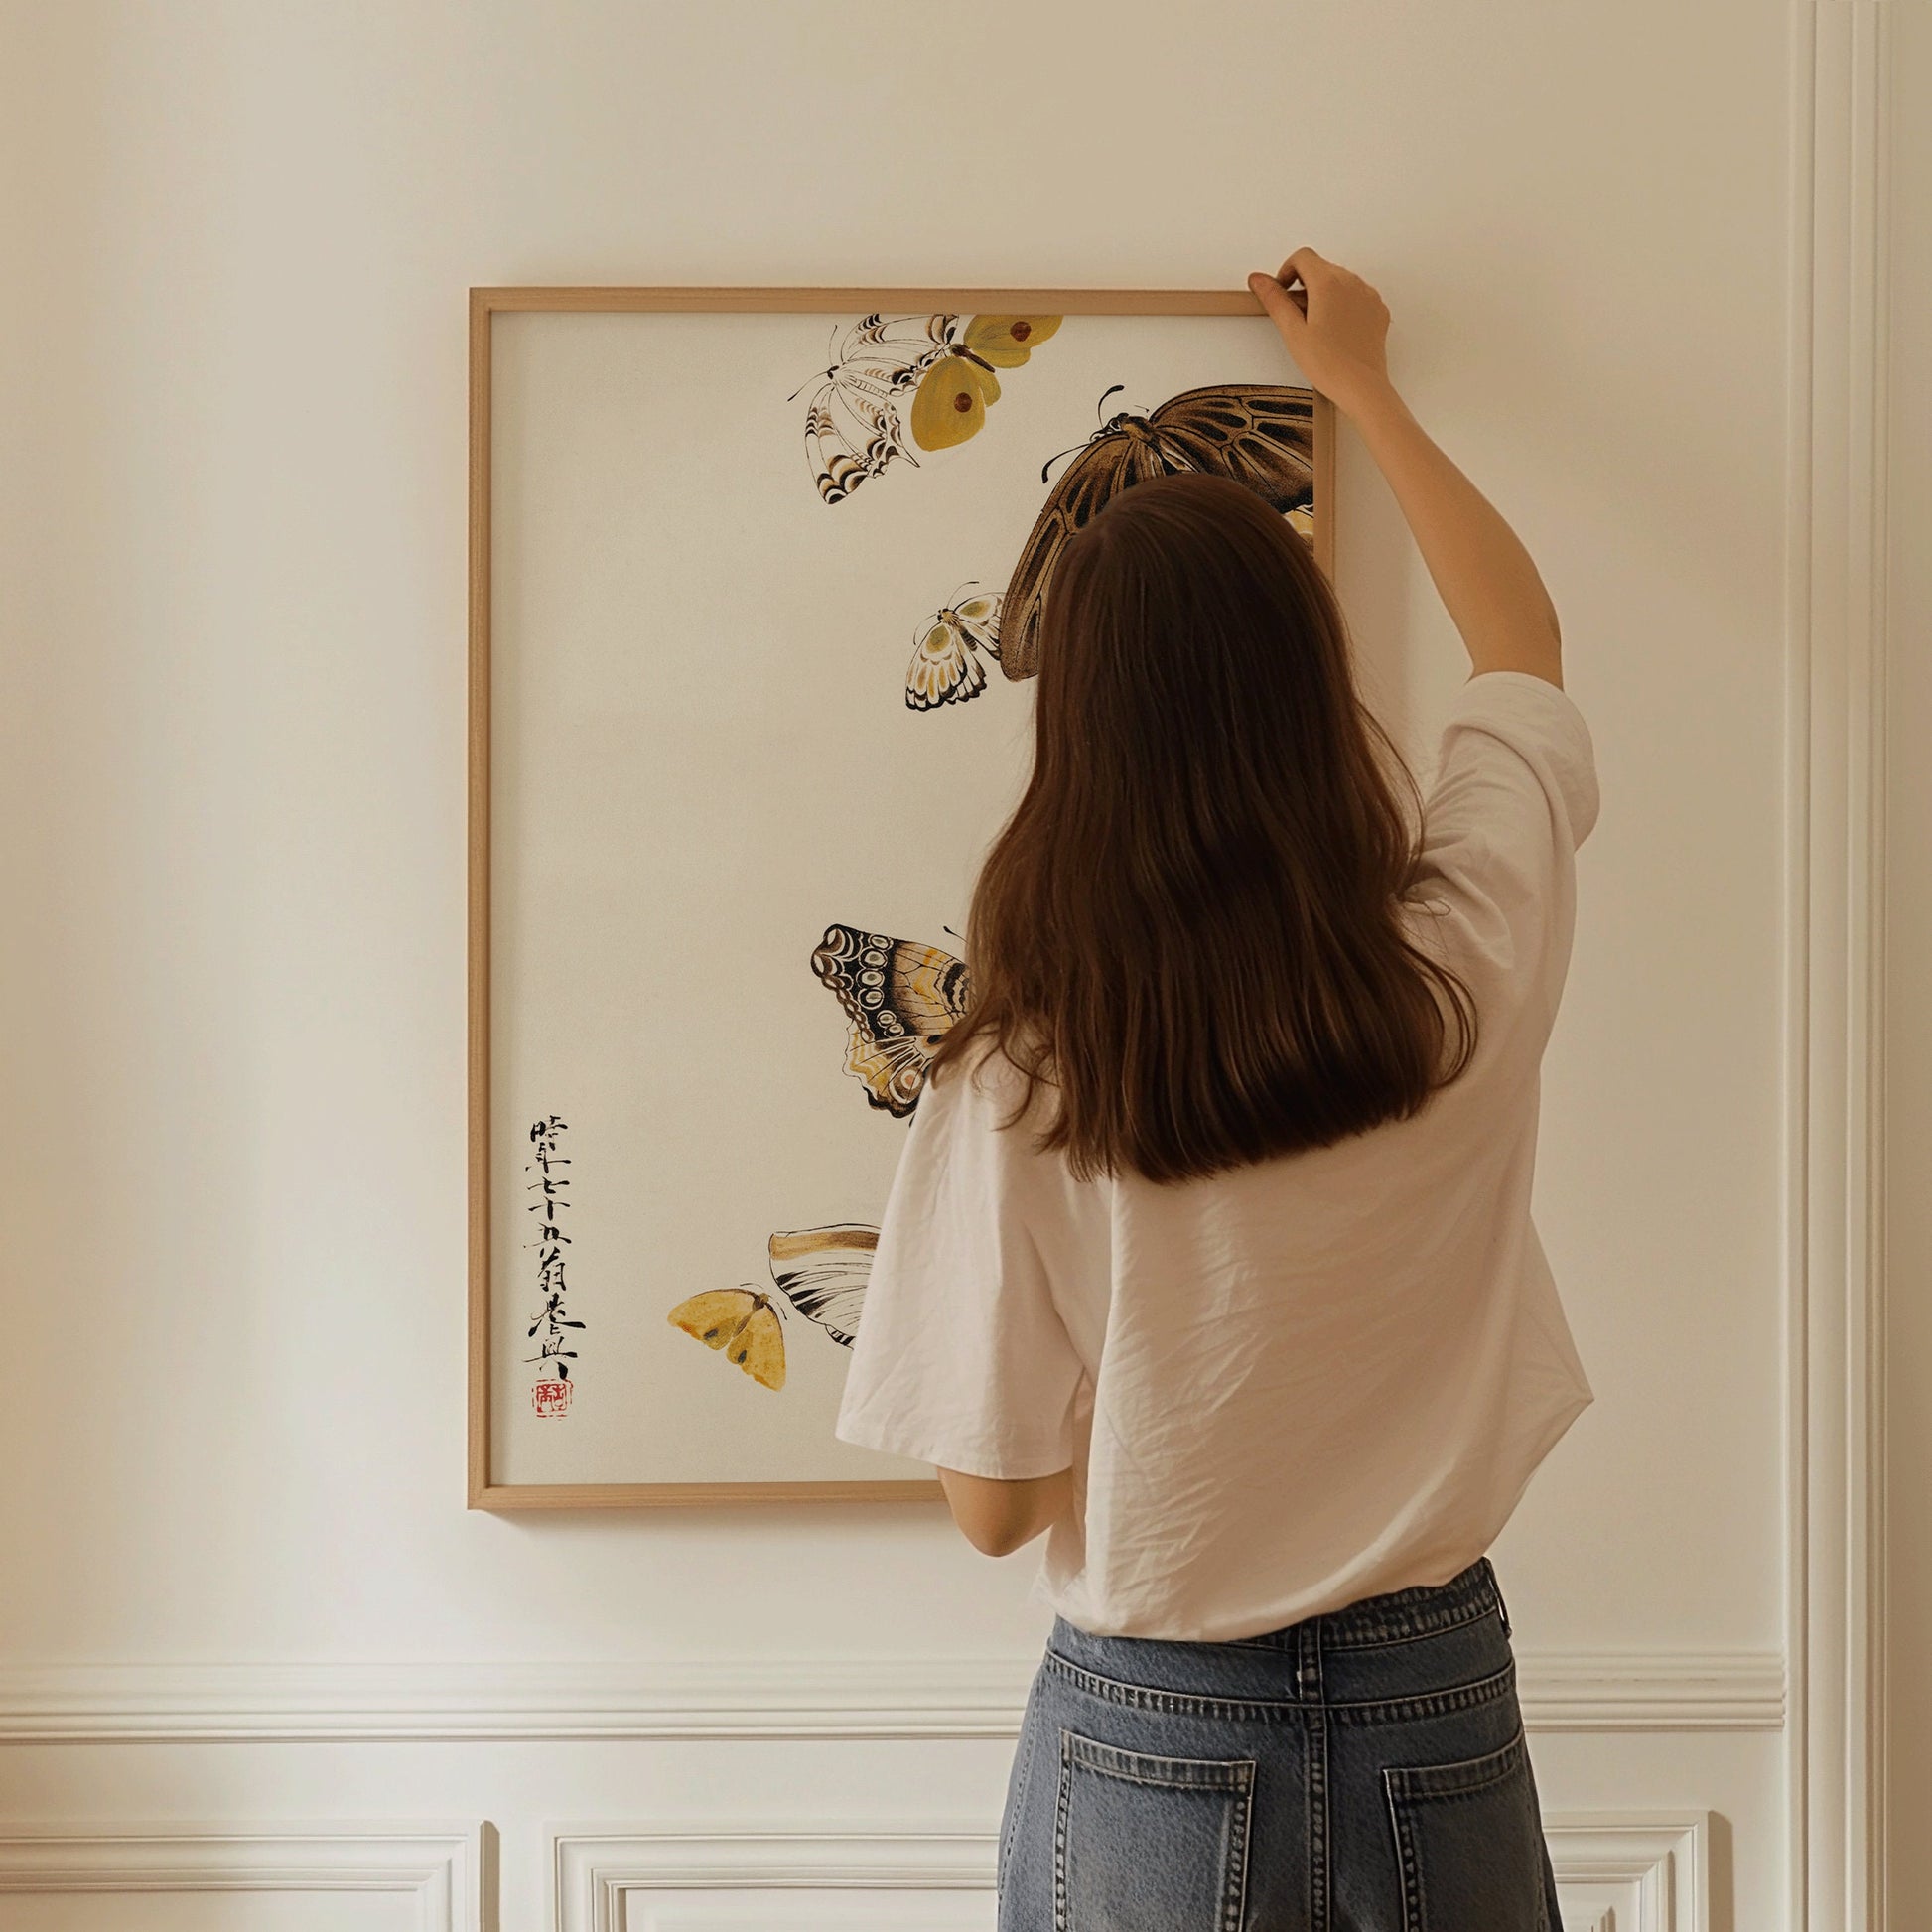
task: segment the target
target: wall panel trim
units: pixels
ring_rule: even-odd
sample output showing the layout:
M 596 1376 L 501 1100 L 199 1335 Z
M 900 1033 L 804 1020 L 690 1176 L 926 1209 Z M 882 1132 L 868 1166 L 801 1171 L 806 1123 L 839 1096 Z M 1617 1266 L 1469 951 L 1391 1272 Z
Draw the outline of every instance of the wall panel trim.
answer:
M 1886 207 L 1883 112 L 1889 0 L 1791 0 L 1786 651 L 1785 1325 L 1785 1641 L 1791 1668 L 1791 1715 L 1785 1753 L 1786 1884 L 1790 1932 L 1878 1932 L 1883 1914 L 1883 1424 L 1884 1261 L 1882 1243 L 1884 546 Z
M 278 1825 L 270 1831 L 225 1826 L 126 1825 L 114 1829 L 12 1825 L 0 1838 L 0 1894 L 203 1892 L 402 1893 L 415 1899 L 419 1932 L 485 1932 L 484 1826 L 441 1824 L 400 1827 L 359 1823 Z
M 617 1824 L 586 1824 L 550 1828 L 550 1932 L 621 1932 L 632 1918 L 629 1895 L 684 1891 L 760 1893 L 771 1890 L 992 1892 L 995 1878 L 997 1833 L 855 1831 L 848 1826 L 821 1829 L 654 1830 Z M 1546 1812 L 1545 1827 L 1571 1932 L 1712 1932 L 1708 1811 Z M 749 1898 L 743 1922 L 758 1923 L 766 1915 Z
M 0 1668 L 0 1742 L 663 1738 L 1014 1738 L 1036 1658 L 1010 1659 L 690 1660 L 558 1666 L 544 1663 L 457 1664 L 109 1665 Z M 1542 1731 L 1778 1729 L 1784 1720 L 1784 1672 L 1774 1652 L 1529 1652 L 1519 1657 L 1519 1694 L 1529 1727 Z

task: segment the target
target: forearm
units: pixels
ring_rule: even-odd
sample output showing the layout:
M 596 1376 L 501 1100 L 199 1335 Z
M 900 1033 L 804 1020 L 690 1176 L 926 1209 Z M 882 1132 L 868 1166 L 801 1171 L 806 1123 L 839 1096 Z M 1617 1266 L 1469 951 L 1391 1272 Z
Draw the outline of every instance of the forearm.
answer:
M 1305 377 L 1352 420 L 1388 481 L 1476 671 L 1520 669 L 1561 684 L 1559 624 L 1553 605 L 1531 558 L 1508 524 L 1418 424 L 1389 381 L 1385 348 L 1390 316 L 1378 292 L 1354 273 L 1303 247 L 1273 277 L 1259 270 L 1249 277 L 1250 290 L 1275 322 Z
M 1532 558 L 1506 521 L 1422 428 L 1393 386 L 1383 383 L 1352 404 L 1349 415 L 1396 497 L 1438 591 L 1468 651 L 1475 671 L 1506 669 L 1528 671 L 1561 684 L 1560 629 L 1556 612 Z
M 1035 1539 L 1070 1510 L 1072 1499 L 1071 1469 L 1040 1478 L 993 1479 L 941 1468 L 936 1471 L 957 1526 L 981 1553 L 998 1557 L 1009 1554 Z

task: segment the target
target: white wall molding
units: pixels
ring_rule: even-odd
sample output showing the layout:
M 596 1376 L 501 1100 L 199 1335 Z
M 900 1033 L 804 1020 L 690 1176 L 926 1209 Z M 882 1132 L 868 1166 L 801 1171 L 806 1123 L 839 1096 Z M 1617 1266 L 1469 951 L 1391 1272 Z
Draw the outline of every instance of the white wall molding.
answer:
M 194 1892 L 400 1893 L 415 1899 L 419 1932 L 485 1932 L 483 1846 L 486 1827 L 467 1825 L 376 1826 L 364 1823 L 280 1825 L 273 1830 L 245 1831 L 231 1827 L 128 1826 L 109 1832 L 45 1826 L 13 1827 L 0 1837 L 0 1894 Z
M 886 1892 L 917 1894 L 992 1893 L 995 1879 L 996 1832 L 856 1832 L 847 1827 L 778 1831 L 752 1829 L 701 1833 L 651 1832 L 615 1825 L 551 1827 L 549 1925 L 553 1932 L 660 1932 L 660 1914 L 643 1915 L 644 1893 L 757 1893 L 779 1889 L 847 1895 Z M 746 1912 L 748 1922 L 766 1915 Z
M 1787 586 L 1787 905 L 1785 1233 L 1786 1631 L 1792 1683 L 1786 1761 L 1786 1872 L 1792 1932 L 1877 1932 L 1882 1864 L 1883 1571 L 1881 1354 L 1884 1325 L 1880 1137 L 1883 1051 L 1883 645 L 1885 188 L 1882 140 L 1888 0 L 1792 0 Z
M 114 1665 L 0 1668 L 0 1743 L 626 1738 L 1010 1738 L 1016 1735 L 1035 1659 L 676 1662 L 620 1664 L 450 1664 Z M 1519 1658 L 1519 1696 L 1531 1730 L 1775 1730 L 1784 1723 L 1784 1668 L 1774 1653 L 1529 1653 Z
M 1647 1810 L 1624 1813 L 1545 1812 L 1543 1821 L 1564 1907 L 1565 1932 L 1704 1932 L 1713 1926 L 1710 1847 L 1712 1814 L 1707 1811 Z
M 992 1891 L 995 1875 L 995 1833 L 853 1832 L 850 1828 L 658 1833 L 614 1825 L 552 1826 L 550 1831 L 550 1932 L 671 1932 L 676 1925 L 710 1923 L 712 1915 L 646 1909 L 667 1895 L 826 1891 L 841 1924 L 852 1909 L 836 1902 L 870 1893 L 935 1894 L 931 1925 L 961 1923 L 951 1912 L 941 1916 L 938 1894 Z M 1546 1813 L 1545 1828 L 1570 1932 L 1711 1932 L 1709 1812 L 1626 1811 Z M 749 1907 L 730 1922 L 761 1922 L 770 1915 Z

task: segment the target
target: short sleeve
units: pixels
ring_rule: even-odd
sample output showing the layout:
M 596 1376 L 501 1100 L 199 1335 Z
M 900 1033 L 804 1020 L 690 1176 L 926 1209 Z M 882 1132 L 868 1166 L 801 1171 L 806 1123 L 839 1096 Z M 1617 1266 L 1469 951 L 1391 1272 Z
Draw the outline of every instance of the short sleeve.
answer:
M 982 1477 L 1017 1479 L 1052 1474 L 1073 1462 L 1073 1409 L 1084 1370 L 1058 1311 L 1041 1252 L 1041 1217 L 1053 1215 L 1064 1185 L 1059 1157 L 1033 1151 L 1031 1121 L 1000 1128 L 1018 1095 L 1011 1081 L 995 1081 L 976 1058 L 953 1064 L 921 1094 L 891 1188 L 834 1434 L 840 1440 Z
M 1534 838 L 1548 826 L 1574 853 L 1592 830 L 1600 807 L 1593 748 L 1588 728 L 1572 696 L 1563 688 L 1535 674 L 1510 669 L 1475 673 L 1460 686 L 1444 725 L 1435 802 L 1452 816 L 1459 795 L 1478 788 L 1489 795 L 1482 801 L 1491 831 L 1506 830 L 1517 819 L 1524 835 Z M 1497 747 L 1514 757 L 1498 759 Z
M 1559 686 L 1530 672 L 1495 670 L 1473 674 L 1459 689 L 1444 725 L 1437 773 L 1425 799 L 1421 873 L 1415 897 L 1446 901 L 1462 922 L 1466 952 L 1491 981 L 1511 984 L 1546 1020 L 1552 1019 L 1568 965 L 1575 913 L 1575 853 L 1597 822 L 1599 796 L 1592 740 L 1575 700 Z

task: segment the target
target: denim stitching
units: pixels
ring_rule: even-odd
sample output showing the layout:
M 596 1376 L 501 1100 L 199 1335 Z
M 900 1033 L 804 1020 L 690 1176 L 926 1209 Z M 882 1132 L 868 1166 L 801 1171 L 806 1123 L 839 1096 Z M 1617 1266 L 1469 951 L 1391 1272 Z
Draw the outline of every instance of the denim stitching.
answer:
M 1471 1708 L 1513 1694 L 1515 1666 L 1513 1661 L 1489 1677 L 1438 1692 L 1381 1701 L 1331 1703 L 1324 1707 L 1336 1721 L 1346 1723 L 1369 1723 L 1443 1715 Z
M 1252 1814 L 1254 1762 L 1248 1761 L 1249 1777 L 1241 1784 L 1239 1806 L 1231 1809 L 1229 1867 L 1224 1879 L 1222 1932 L 1241 1932 L 1245 1911 L 1245 1895 Z
M 1301 1714 L 1303 1707 L 1293 1702 L 1225 1699 L 1201 1694 L 1173 1692 L 1133 1685 L 1095 1673 L 1050 1650 L 1044 1659 L 1047 1666 L 1079 1688 L 1120 1705 L 1170 1714 L 1214 1716 L 1235 1721 L 1265 1722 L 1289 1722 Z
M 1072 1760 L 1069 1743 L 1070 1732 L 1062 1726 L 1060 1734 L 1060 1764 L 1056 1802 L 1053 1864 L 1053 1910 L 1054 1932 L 1067 1932 L 1068 1920 L 1065 1860 Z
M 1482 1794 L 1519 1771 L 1527 1750 L 1525 1731 L 1520 1725 L 1506 1745 L 1475 1757 L 1447 1764 L 1384 1767 L 1384 1776 L 1393 1791 L 1405 1798 L 1417 1798 L 1437 1802 Z
M 1396 1634 L 1374 1635 L 1353 1639 L 1324 1636 L 1324 1647 L 1331 1651 L 1345 1650 L 1352 1651 L 1401 1645 L 1468 1626 L 1483 1620 L 1495 1610 L 1495 1604 L 1478 1605 L 1470 1614 Z
M 1386 1800 L 1396 1846 L 1397 1865 L 1402 1884 L 1404 1909 L 1403 1932 L 1424 1932 L 1424 1902 L 1420 1865 L 1416 1857 L 1409 1821 L 1397 1801 L 1386 1770 L 1384 1778 Z
M 1071 1760 L 1097 1773 L 1160 1788 L 1190 1790 L 1246 1789 L 1255 1777 L 1255 1759 L 1195 1759 L 1131 1751 L 1062 1727 L 1062 1737 Z M 1172 1767 L 1175 1774 L 1166 1777 L 1127 1768 L 1134 1763 Z
M 1054 1834 L 1053 1892 L 1054 1932 L 1068 1932 L 1070 1914 L 1066 1878 L 1066 1857 L 1072 1771 L 1082 1763 L 1092 1774 L 1116 1778 L 1150 1788 L 1230 1793 L 1234 1800 L 1228 1808 L 1219 1932 L 1242 1932 L 1256 1766 L 1255 1759 L 1213 1760 L 1167 1758 L 1108 1745 L 1062 1725 L 1060 1729 L 1060 1770 Z M 1127 1771 L 1118 1760 L 1196 1766 L 1226 1772 L 1225 1777 L 1165 1779 Z
M 1415 1802 L 1422 1799 L 1434 1804 L 1465 1800 L 1490 1791 L 1495 1785 L 1515 1773 L 1527 1753 L 1526 1733 L 1520 1723 L 1512 1739 L 1496 1751 L 1447 1765 L 1385 1766 L 1382 1773 L 1386 1804 L 1396 1841 L 1398 1866 L 1404 1890 L 1404 1932 L 1427 1932 L 1426 1887 L 1414 1838 Z M 1426 1780 L 1441 1772 L 1455 1773 L 1477 1764 L 1492 1767 L 1479 1781 L 1433 1789 Z M 1539 1897 L 1538 1922 L 1547 1917 L 1547 1904 Z
M 1043 1664 L 1080 1689 L 1119 1705 L 1169 1714 L 1210 1716 L 1237 1722 L 1292 1723 L 1310 1707 L 1295 1702 L 1229 1699 L 1137 1686 L 1099 1675 L 1048 1649 Z M 1339 1722 L 1355 1724 L 1444 1715 L 1511 1694 L 1516 1666 L 1513 1659 L 1502 1670 L 1469 1684 L 1393 1699 L 1355 1702 L 1321 1702 L 1318 1707 Z
M 1311 1889 L 1311 1932 L 1328 1932 L 1330 1909 L 1329 1886 L 1329 1863 L 1328 1715 L 1325 1707 L 1317 1705 L 1309 1736 Z
M 1311 1932 L 1328 1932 L 1329 1902 L 1328 1843 L 1329 1834 L 1328 1725 L 1324 1705 L 1325 1687 L 1322 1671 L 1323 1631 L 1319 1618 L 1303 1627 L 1297 1676 L 1298 1691 L 1311 1699 L 1314 1714 L 1309 1729 L 1309 1834 L 1311 1858 Z

